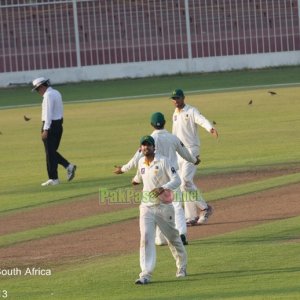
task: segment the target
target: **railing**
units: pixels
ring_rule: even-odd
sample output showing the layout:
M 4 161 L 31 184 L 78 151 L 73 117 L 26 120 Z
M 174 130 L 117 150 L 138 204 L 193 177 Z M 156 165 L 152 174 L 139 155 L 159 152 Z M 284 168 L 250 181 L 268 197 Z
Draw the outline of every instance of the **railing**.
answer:
M 30 0 L 0 0 L 0 73 L 9 72 L 109 64 L 176 59 L 224 56 L 300 50 L 299 0 L 133 0 L 58 0 L 54 1 Z

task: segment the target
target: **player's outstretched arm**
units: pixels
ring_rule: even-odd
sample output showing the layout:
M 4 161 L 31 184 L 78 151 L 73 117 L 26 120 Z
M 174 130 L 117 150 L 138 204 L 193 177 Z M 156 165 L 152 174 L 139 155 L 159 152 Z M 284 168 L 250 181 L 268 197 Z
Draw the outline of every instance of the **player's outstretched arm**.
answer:
M 180 140 L 180 139 L 176 137 L 176 151 L 181 157 L 189 162 L 190 162 L 196 165 L 199 164 L 200 160 L 198 163 L 198 158 L 191 155 L 191 154 Z
M 122 166 L 114 166 L 115 168 L 114 173 L 117 174 L 122 174 L 126 172 L 127 172 L 133 168 L 136 168 L 138 164 L 139 159 L 143 156 L 139 148 L 137 151 L 130 161 L 126 164 Z
M 133 168 L 137 168 L 138 163 L 140 159 L 143 155 L 141 151 L 140 150 L 139 148 L 129 162 L 121 167 L 121 171 L 124 173 L 127 172 Z

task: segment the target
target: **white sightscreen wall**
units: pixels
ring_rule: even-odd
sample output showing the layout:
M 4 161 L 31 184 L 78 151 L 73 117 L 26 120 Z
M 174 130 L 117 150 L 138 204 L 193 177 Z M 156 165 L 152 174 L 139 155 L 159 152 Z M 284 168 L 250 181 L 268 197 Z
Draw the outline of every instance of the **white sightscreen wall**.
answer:
M 0 0 L 0 73 L 32 71 L 134 63 L 200 59 L 234 56 L 292 52 L 300 50 L 299 0 L 98 0 L 84 0 L 80 1 L 68 0 Z

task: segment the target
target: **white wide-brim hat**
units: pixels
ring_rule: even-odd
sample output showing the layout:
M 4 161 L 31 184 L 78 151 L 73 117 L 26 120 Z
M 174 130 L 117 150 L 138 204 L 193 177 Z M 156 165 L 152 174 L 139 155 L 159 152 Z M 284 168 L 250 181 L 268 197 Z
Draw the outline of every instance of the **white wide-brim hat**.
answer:
M 33 85 L 32 91 L 34 91 L 40 86 L 44 83 L 50 80 L 43 77 L 39 77 L 32 81 L 32 85 Z

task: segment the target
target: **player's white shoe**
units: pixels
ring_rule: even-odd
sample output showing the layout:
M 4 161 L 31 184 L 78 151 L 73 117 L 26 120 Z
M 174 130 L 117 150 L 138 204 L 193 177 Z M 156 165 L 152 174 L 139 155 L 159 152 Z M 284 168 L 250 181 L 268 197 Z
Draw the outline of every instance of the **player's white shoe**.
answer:
M 213 209 L 209 204 L 207 208 L 207 209 L 201 211 L 200 215 L 199 216 L 199 220 L 198 218 L 197 224 L 202 225 L 200 224 L 205 224 L 210 216 L 213 214 Z
M 148 284 L 150 281 L 151 280 L 145 277 L 141 277 L 139 278 L 135 281 L 135 284 L 144 285 L 144 284 Z
M 45 186 L 58 185 L 59 184 L 59 180 L 57 179 L 50 179 L 45 182 L 41 184 L 41 186 Z
M 176 273 L 176 277 L 178 278 L 182 278 L 187 276 L 186 268 L 185 267 L 181 267 L 183 268 L 178 269 Z
M 75 177 L 75 173 L 77 166 L 72 164 L 68 164 L 70 165 L 67 168 L 67 177 L 68 181 L 70 181 Z
M 199 220 L 199 217 L 194 218 L 196 219 L 187 219 L 186 221 L 186 225 L 190 227 L 191 226 L 193 226 L 197 225 L 197 221 Z

